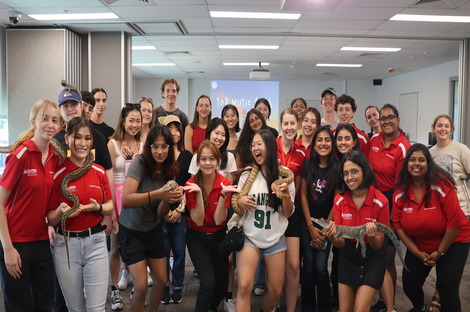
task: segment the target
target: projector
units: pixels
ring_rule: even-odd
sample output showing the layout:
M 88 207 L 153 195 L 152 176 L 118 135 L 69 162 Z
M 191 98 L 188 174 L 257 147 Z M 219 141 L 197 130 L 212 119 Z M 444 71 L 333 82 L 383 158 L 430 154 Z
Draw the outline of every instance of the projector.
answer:
M 249 75 L 249 79 L 252 80 L 266 80 L 270 79 L 270 71 L 266 69 L 251 69 Z

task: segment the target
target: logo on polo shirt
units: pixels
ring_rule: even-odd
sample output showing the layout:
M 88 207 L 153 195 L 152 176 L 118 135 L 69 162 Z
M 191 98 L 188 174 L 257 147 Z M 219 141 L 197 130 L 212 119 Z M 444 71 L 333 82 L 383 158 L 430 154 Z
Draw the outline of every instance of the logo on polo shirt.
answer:
M 72 185 L 73 186 L 70 186 L 66 189 L 70 192 L 76 192 L 76 186 Z
M 25 169 L 23 173 L 24 174 L 30 177 L 33 176 L 37 176 L 37 169 Z
M 424 208 L 425 212 L 427 210 L 434 210 L 437 208 L 435 207 L 426 207 Z
M 372 149 L 374 152 L 378 152 L 379 151 L 379 147 L 373 146 Z
M 405 208 L 402 210 L 406 213 L 413 213 L 413 208 Z
M 342 213 L 342 218 L 345 219 L 352 220 L 352 214 L 350 213 Z

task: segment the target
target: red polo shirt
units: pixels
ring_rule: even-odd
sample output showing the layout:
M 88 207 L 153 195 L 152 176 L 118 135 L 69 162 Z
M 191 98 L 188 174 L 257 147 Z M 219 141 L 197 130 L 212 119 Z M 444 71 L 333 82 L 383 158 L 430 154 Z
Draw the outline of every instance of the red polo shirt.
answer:
M 281 137 L 276 138 L 277 147 L 277 151 L 278 159 L 278 163 L 288 168 L 293 172 L 295 176 L 300 176 L 302 171 L 302 167 L 305 159 L 305 153 L 295 142 L 290 150 L 285 154 L 282 147 Z
M 375 221 L 390 226 L 389 205 L 387 198 L 378 190 L 374 186 L 370 186 L 365 200 L 359 210 L 356 207 L 350 192 L 349 190 L 341 194 L 336 195 L 334 201 L 334 221 L 336 225 L 359 226 L 369 222 Z M 366 235 L 364 240 L 368 242 Z
M 216 177 L 212 189 L 208 195 L 207 206 L 205 209 L 204 221 L 202 226 L 198 226 L 196 223 L 191 220 L 191 214 L 189 214 L 188 219 L 188 226 L 193 229 L 206 233 L 213 233 L 218 231 L 225 227 L 226 223 L 225 221 L 220 225 L 215 224 L 214 216 L 217 206 L 222 189 L 222 185 L 226 186 L 231 184 L 230 181 L 218 173 L 216 173 Z M 196 207 L 196 194 L 193 192 L 186 192 L 186 205 L 189 211 L 190 211 Z M 227 194 L 225 201 L 225 208 L 229 209 L 230 206 L 231 194 Z M 195 183 L 195 176 L 193 176 L 185 183 Z
M 370 140 L 368 136 L 365 132 L 358 128 L 356 126 L 353 122 L 352 124 L 353 128 L 355 129 L 358 136 L 358 139 L 360 146 L 361 151 L 367 156 L 369 152 L 369 148 Z
M 11 192 L 4 205 L 10 237 L 12 242 L 30 242 L 48 239 L 47 223 L 45 219 L 53 184 L 53 176 L 59 161 L 59 158 L 50 143 L 47 159 L 44 165 L 42 163 L 42 154 L 35 144 L 32 140 L 26 140 L 6 158 L 6 166 L 0 182 L 0 185 Z
M 382 132 L 375 134 L 371 139 L 369 146 L 370 147 L 368 156 L 370 164 L 375 174 L 377 181 L 377 188 L 383 192 L 394 191 L 397 177 L 400 171 L 407 152 L 411 145 L 404 135 L 403 131 L 400 130 L 400 135 L 391 143 L 389 147 L 385 148 L 384 135 Z
M 302 135 L 300 135 L 295 141 L 295 143 L 301 151 L 303 151 L 305 155 L 305 159 L 309 158 L 310 156 L 310 155 L 312 144 L 311 144 L 306 148 L 302 143 Z
M 76 180 L 71 181 L 68 185 L 68 190 L 79 198 L 80 204 L 85 205 L 91 203 L 90 198 L 94 199 L 99 203 L 112 199 L 111 191 L 105 170 L 99 165 L 94 163 L 90 169 L 81 177 Z M 54 186 L 52 195 L 52 199 L 50 203 L 49 210 L 53 210 L 57 208 L 62 201 L 73 208 L 73 203 L 62 195 L 60 188 L 60 184 L 65 175 L 70 172 L 74 171 L 79 168 L 67 158 L 65 162 L 59 167 L 54 177 Z M 82 212 L 76 217 L 67 219 L 66 224 L 66 230 L 71 231 L 81 231 L 92 227 L 96 225 L 103 219 L 103 215 L 93 212 Z M 57 226 L 61 227 L 60 222 Z
M 460 207 L 458 198 L 455 189 L 448 186 L 442 182 L 438 185 L 431 185 L 431 191 L 429 205 L 424 205 L 424 197 L 426 193 L 423 193 L 420 203 L 416 198 L 410 185 L 407 191 L 410 198 L 406 201 L 403 190 L 396 190 L 393 196 L 393 224 L 396 229 L 402 229 L 415 243 L 420 250 L 429 253 L 431 253 L 437 250 L 447 228 L 461 227 L 460 228 L 454 242 L 470 242 L 470 225 L 465 215 Z

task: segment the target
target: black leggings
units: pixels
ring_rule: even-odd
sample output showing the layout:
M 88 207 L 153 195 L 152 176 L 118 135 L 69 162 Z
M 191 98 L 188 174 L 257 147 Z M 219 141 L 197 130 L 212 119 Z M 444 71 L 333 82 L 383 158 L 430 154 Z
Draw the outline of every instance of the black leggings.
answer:
M 437 278 L 436 287 L 440 294 L 442 310 L 444 312 L 461 312 L 461 307 L 459 293 L 459 287 L 469 250 L 469 243 L 453 243 L 447 251 L 445 256 L 441 257 L 438 261 L 436 267 L 436 272 Z M 421 308 L 424 304 L 424 298 L 423 285 L 432 267 L 423 265 L 423 262 L 408 250 L 404 259 L 409 271 L 403 270 L 402 280 L 403 284 L 403 288 L 405 293 L 412 303 L 414 308 Z

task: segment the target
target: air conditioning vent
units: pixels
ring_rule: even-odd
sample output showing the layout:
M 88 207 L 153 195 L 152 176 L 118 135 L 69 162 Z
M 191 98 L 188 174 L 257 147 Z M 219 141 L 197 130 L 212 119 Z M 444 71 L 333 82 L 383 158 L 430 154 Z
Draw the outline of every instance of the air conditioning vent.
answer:
M 163 51 L 167 56 L 171 56 L 186 55 L 190 55 L 192 54 L 188 51 Z

